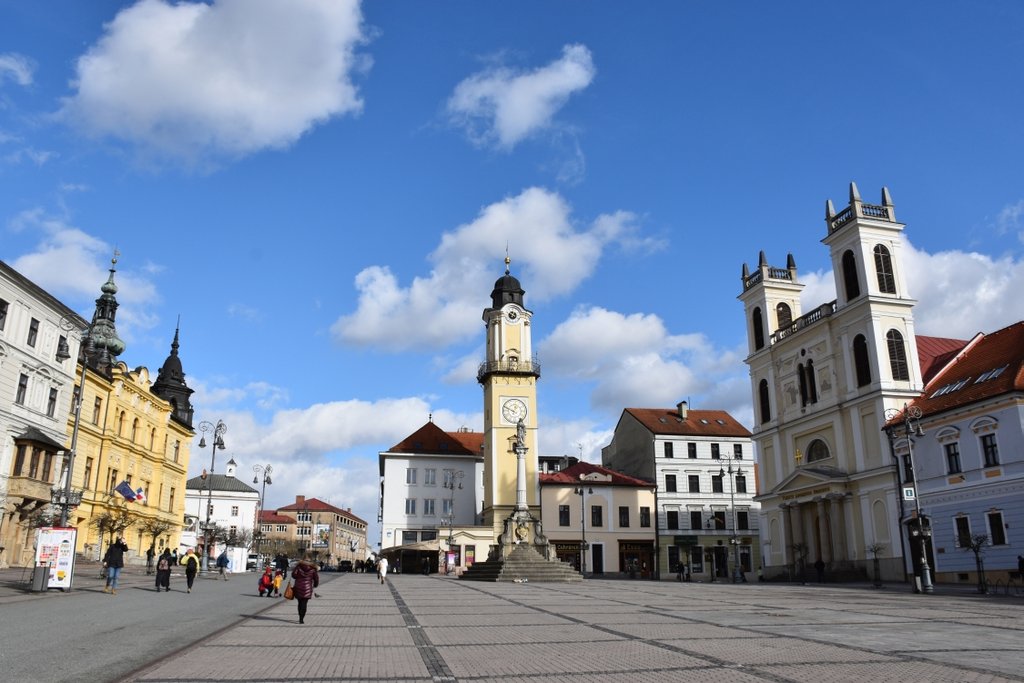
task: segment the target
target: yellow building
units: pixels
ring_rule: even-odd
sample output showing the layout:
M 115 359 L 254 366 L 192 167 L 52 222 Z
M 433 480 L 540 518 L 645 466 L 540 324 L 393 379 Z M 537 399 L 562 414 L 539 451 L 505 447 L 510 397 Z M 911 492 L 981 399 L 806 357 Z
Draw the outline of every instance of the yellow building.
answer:
M 163 547 L 177 548 L 184 517 L 185 484 L 192 435 L 192 409 L 189 399 L 192 392 L 185 383 L 178 352 L 177 330 L 169 354 L 154 383 L 146 367 L 131 369 L 123 362 L 113 360 L 125 349 L 114 328 L 117 289 L 111 267 L 109 279 L 103 286 L 94 317 L 83 339 L 75 397 L 82 399 L 68 421 L 69 445 L 73 455 L 71 489 L 82 492 L 82 503 L 70 512 L 68 523 L 78 529 L 77 550 L 87 557 L 100 559 L 112 533 L 120 531 L 130 548 L 129 559 L 144 555 L 152 544 L 158 554 Z M 130 502 L 115 488 L 126 482 L 132 491 L 141 491 L 141 500 Z

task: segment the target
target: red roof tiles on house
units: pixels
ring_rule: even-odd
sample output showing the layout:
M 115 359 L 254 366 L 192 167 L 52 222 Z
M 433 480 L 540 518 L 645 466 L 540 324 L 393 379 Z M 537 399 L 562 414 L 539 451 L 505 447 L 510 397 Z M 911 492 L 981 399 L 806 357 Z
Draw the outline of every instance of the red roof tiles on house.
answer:
M 608 468 L 587 462 L 579 462 L 563 470 L 551 473 L 539 473 L 539 481 L 541 485 L 557 485 L 580 484 L 581 477 L 594 473 L 611 477 L 611 481 L 595 482 L 602 486 L 618 486 L 651 488 L 655 486 L 654 482 L 629 476 Z
M 445 432 L 433 422 L 429 422 L 391 448 L 389 452 L 402 453 L 424 453 L 466 455 L 481 455 L 483 445 L 483 434 L 476 432 Z
M 294 524 L 297 522 L 294 518 L 278 514 L 272 510 L 265 510 L 260 512 L 260 524 Z
M 684 420 L 677 409 L 655 408 L 627 408 L 624 412 L 629 413 L 650 431 L 655 434 L 682 436 L 730 437 L 745 438 L 751 437 L 751 432 L 743 426 L 724 410 L 689 410 Z
M 923 336 L 919 335 L 915 337 L 923 383 L 926 385 L 945 364 L 958 353 L 967 346 L 968 341 L 955 339 Z
M 355 521 L 365 524 L 366 522 L 348 510 L 341 509 L 317 498 L 305 498 L 298 496 L 296 502 L 292 504 L 278 507 L 277 510 L 279 512 L 283 510 L 295 512 L 328 512 L 347 517 Z

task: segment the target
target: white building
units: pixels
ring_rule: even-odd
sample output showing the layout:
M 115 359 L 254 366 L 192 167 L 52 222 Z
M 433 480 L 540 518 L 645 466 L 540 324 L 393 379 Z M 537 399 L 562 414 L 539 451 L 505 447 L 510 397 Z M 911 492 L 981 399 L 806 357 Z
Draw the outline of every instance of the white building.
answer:
M 0 261 L 0 546 L 7 550 L 0 553 L 0 568 L 11 562 L 24 565 L 31 563 L 33 515 L 47 512 L 51 503 L 51 490 L 62 483 L 63 454 L 68 441 L 67 428 L 75 384 L 75 375 L 81 335 L 88 325 L 85 320 L 8 265 Z M 57 352 L 63 340 L 69 358 L 57 361 Z M 61 327 L 62 318 L 68 323 Z
M 483 498 L 483 434 L 465 429 L 447 433 L 431 421 L 387 451 L 379 453 L 379 469 L 381 492 L 378 519 L 381 531 L 380 546 L 382 551 L 394 547 L 426 543 L 418 548 L 440 550 L 439 539 L 446 548 L 449 532 L 457 533 L 460 527 L 471 527 L 480 523 L 481 502 Z M 489 537 L 479 550 L 473 542 L 455 543 L 460 567 L 478 557 L 486 557 L 487 544 L 494 541 Z M 468 557 L 468 549 L 462 546 L 472 546 L 473 559 Z
M 236 477 L 237 465 L 233 459 L 227 463 L 224 475 L 204 472 L 202 475 L 189 479 L 186 485 L 185 512 L 187 525 L 182 534 L 179 553 L 190 547 L 196 548 L 200 555 L 205 544 L 204 529 L 218 527 L 226 532 L 226 537 L 212 542 L 210 549 L 211 565 L 222 550 L 228 547 L 232 571 L 245 571 L 246 555 L 251 543 L 259 502 L 259 491 Z
M 754 500 L 756 476 L 751 433 L 726 412 L 718 410 L 689 410 L 686 401 L 674 408 L 626 408 L 620 417 L 609 445 L 602 449 L 602 461 L 605 466 L 637 478 L 657 482 L 657 502 L 658 566 L 661 577 L 675 575 L 681 561 L 694 580 L 704 581 L 737 578 L 737 561 L 744 577 L 761 566 L 759 532 L 759 504 Z

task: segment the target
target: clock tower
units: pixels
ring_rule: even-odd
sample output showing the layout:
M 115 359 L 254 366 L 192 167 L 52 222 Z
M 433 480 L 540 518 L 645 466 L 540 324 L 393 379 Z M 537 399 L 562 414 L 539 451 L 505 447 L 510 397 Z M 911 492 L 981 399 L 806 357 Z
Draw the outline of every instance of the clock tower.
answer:
M 484 479 L 483 524 L 494 528 L 496 537 L 501 533 L 505 521 L 517 508 L 517 485 L 525 489 L 524 499 L 518 503 L 536 512 L 539 519 L 539 493 L 537 471 L 537 435 L 536 383 L 540 375 L 540 367 L 533 355 L 531 336 L 532 313 L 523 306 L 524 291 L 519 282 L 509 271 L 510 259 L 505 257 L 505 275 L 496 281 L 491 294 L 491 306 L 483 311 L 483 320 L 486 326 L 486 358 L 479 368 L 477 378 L 484 390 Z M 519 482 L 518 469 L 520 458 L 525 462 L 523 481 Z

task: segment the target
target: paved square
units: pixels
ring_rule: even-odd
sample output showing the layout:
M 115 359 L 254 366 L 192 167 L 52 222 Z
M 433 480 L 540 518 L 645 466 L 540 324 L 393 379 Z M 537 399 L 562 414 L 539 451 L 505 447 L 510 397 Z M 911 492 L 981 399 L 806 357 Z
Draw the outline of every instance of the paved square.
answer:
M 647 683 L 653 681 L 771 681 L 842 682 L 1024 681 L 1024 602 L 1018 598 L 953 594 L 913 595 L 904 585 L 877 590 L 862 587 L 692 583 L 590 580 L 579 584 L 496 584 L 463 582 L 444 577 L 395 576 L 383 587 L 370 575 L 344 574 L 323 582 L 310 606 L 305 625 L 298 625 L 295 603 L 282 601 L 269 610 L 156 664 L 130 679 L 141 681 L 454 681 Z

